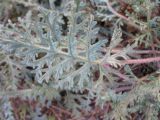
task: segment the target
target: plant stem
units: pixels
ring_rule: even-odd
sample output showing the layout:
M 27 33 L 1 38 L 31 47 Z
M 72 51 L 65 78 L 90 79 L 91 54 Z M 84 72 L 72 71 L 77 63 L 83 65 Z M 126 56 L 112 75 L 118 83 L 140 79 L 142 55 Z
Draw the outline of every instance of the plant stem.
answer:
M 106 0 L 106 4 L 107 4 L 109 10 L 114 14 L 120 18 L 122 18 L 126 23 L 131 25 L 138 29 L 140 31 L 142 31 L 142 29 L 128 18 L 122 15 L 116 11 L 114 10 L 109 1 L 110 0 Z
M 128 21 L 130 20 L 126 17 L 120 14 L 113 9 L 109 1 L 110 0 L 106 0 L 107 5 L 109 10 L 114 14 L 119 17 L 127 21 Z
M 153 58 L 147 58 L 141 59 L 129 60 L 125 60 L 121 63 L 124 65 L 127 64 L 140 64 L 145 63 L 156 62 L 160 62 L 160 57 L 155 57 Z

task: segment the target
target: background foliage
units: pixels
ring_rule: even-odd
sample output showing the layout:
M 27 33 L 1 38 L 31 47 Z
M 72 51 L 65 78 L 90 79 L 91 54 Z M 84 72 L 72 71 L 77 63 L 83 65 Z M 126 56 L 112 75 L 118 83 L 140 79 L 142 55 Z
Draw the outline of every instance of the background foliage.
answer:
M 158 0 L 67 0 L 20 0 L 0 0 L 0 62 L 0 119 L 5 120 L 62 120 L 66 119 L 71 120 L 133 120 L 141 119 L 148 120 L 158 120 L 160 115 L 160 98 L 159 94 L 160 66 L 160 16 L 160 4 Z

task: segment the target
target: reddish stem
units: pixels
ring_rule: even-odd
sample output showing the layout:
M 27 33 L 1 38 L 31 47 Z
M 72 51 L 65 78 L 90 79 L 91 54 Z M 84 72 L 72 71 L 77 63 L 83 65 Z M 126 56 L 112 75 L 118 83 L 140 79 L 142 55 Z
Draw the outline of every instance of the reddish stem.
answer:
M 120 87 L 115 89 L 116 94 L 117 93 L 130 90 L 132 89 L 132 86 L 123 86 L 125 87 Z
M 146 63 L 155 62 L 159 62 L 160 61 L 160 57 L 156 57 L 152 58 L 146 58 L 142 59 L 128 60 L 124 60 L 123 62 L 124 66 L 126 64 L 139 64 Z
M 71 113 L 63 109 L 52 105 L 51 108 L 57 109 L 58 110 L 70 116 L 73 115 Z
M 119 17 L 127 21 L 128 21 L 130 20 L 126 17 L 120 14 L 113 9 L 109 1 L 110 0 L 106 0 L 107 5 L 109 10 L 114 14 Z
M 122 15 L 113 9 L 109 1 L 110 0 L 106 0 L 106 4 L 107 4 L 109 10 L 114 14 L 120 18 L 124 19 L 126 23 L 131 25 L 138 29 L 140 31 L 142 31 L 142 29 L 132 21 L 128 18 L 127 17 Z M 145 29 L 144 31 L 146 31 Z
M 133 51 L 133 54 L 160 54 L 160 51 L 156 50 L 137 50 Z M 124 49 L 119 48 L 115 48 L 110 51 L 113 53 L 117 53 L 123 50 Z M 106 50 L 107 49 L 102 49 L 102 52 L 105 52 Z
M 118 0 L 119 3 L 122 4 L 126 4 L 124 5 L 128 4 L 126 2 L 122 0 Z
M 129 78 L 123 74 L 118 71 L 115 70 L 110 67 L 109 64 L 104 64 L 103 67 L 104 65 L 104 69 L 105 67 L 107 71 L 111 72 L 121 78 L 125 80 L 129 80 Z

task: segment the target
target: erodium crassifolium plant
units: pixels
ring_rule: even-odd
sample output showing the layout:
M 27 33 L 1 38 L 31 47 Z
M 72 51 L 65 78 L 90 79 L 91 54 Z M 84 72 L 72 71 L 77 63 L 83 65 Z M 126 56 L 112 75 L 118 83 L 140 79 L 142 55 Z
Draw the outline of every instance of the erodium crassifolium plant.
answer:
M 41 6 L 36 7 L 38 13 L 35 20 L 31 19 L 34 17 L 32 9 L 28 11 L 25 17 L 19 17 L 18 22 L 14 23 L 9 19 L 6 25 L 0 24 L 0 84 L 1 110 L 0 118 L 6 120 L 12 120 L 17 119 L 13 109 L 15 109 L 12 104 L 13 98 L 17 97 L 24 100 L 37 101 L 35 109 L 30 108 L 23 108 L 23 114 L 19 115 L 18 119 L 49 120 L 51 116 L 42 111 L 44 105 L 48 109 L 52 107 L 53 100 L 56 100 L 58 105 L 62 106 L 72 112 L 73 116 L 78 120 L 85 119 L 81 112 L 84 111 L 89 112 L 94 110 L 95 106 L 99 106 L 103 110 L 103 114 L 93 119 L 118 120 L 124 120 L 131 119 L 134 115 L 136 119 L 158 120 L 160 107 L 159 94 L 160 67 L 159 60 L 160 62 L 159 54 L 160 44 L 154 44 L 159 43 L 160 31 L 160 17 L 151 14 L 159 4 L 158 1 L 144 0 L 127 0 L 118 1 L 114 0 L 61 0 L 58 4 L 57 0 L 49 0 L 50 7 L 46 8 Z M 143 62 L 153 71 L 147 75 L 142 76 L 137 76 L 135 71 Z M 59 116 L 53 115 L 51 119 L 60 119 Z M 131 8 L 122 9 L 124 4 Z M 117 12 L 121 10 L 122 13 Z

